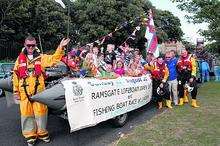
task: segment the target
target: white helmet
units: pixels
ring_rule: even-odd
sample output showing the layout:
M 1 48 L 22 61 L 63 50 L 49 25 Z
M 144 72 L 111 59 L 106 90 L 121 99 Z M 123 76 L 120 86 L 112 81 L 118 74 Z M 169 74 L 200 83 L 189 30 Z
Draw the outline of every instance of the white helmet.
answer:
M 157 94 L 161 96 L 163 96 L 165 93 L 164 89 L 159 87 L 157 89 Z
M 188 92 L 191 92 L 194 88 L 195 87 L 188 85 L 190 84 L 186 84 L 185 87 L 186 89 L 187 87 Z

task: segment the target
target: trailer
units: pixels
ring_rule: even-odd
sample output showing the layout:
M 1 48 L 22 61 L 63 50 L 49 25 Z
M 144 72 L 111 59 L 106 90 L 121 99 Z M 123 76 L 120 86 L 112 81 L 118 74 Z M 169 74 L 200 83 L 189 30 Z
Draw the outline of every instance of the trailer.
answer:
M 119 127 L 124 125 L 128 119 L 128 113 L 145 105 L 151 101 L 152 97 L 152 82 L 150 74 L 139 77 L 120 77 L 113 79 L 86 78 L 76 78 L 66 77 L 56 80 L 50 81 L 50 84 L 48 84 L 47 89 L 42 92 L 30 97 L 32 100 L 40 102 L 47 105 L 50 113 L 65 119 L 68 120 L 70 127 L 70 131 L 72 132 L 88 127 L 94 126 L 101 122 L 108 120 L 111 120 L 114 125 Z M 9 78 L 0 80 L 0 87 L 7 91 L 12 92 L 12 85 L 10 77 Z

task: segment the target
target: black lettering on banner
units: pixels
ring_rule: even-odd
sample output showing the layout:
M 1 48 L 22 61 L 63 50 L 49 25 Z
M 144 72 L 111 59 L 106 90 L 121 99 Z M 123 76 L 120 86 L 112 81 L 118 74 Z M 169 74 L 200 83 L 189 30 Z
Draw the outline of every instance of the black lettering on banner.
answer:
M 149 86 L 145 85 L 140 87 L 140 91 L 145 90 L 149 89 L 148 88 L 148 87 Z
M 111 81 L 107 82 L 103 82 L 95 83 L 88 81 L 90 82 L 86 82 L 90 85 L 93 86 L 113 86 L 115 84 Z
M 135 84 L 139 82 L 142 82 L 142 78 L 138 78 L 134 79 L 126 79 L 127 83 L 134 83 Z
M 128 99 L 131 99 L 132 97 L 132 95 L 128 95 Z
M 76 103 L 84 101 L 84 96 L 80 96 L 72 98 L 74 100 L 72 101 Z
M 143 81 L 148 81 L 148 78 L 146 76 L 144 79 L 143 77 Z
M 129 101 L 129 105 L 133 105 L 137 103 L 137 99 L 134 99 Z
M 95 93 L 92 93 L 91 97 L 92 95 L 92 99 L 97 99 L 95 97 Z
M 119 89 L 118 88 L 116 89 L 104 90 L 106 91 L 92 92 L 91 95 L 91 99 L 96 100 L 96 99 L 105 98 L 113 96 L 121 95 L 126 94 L 132 94 L 132 93 L 141 91 L 150 89 L 152 87 L 148 85 L 142 85 L 144 86 L 131 87 L 127 87 Z
M 120 89 L 117 89 L 117 95 L 120 95 Z
M 116 109 L 119 109 L 127 106 L 128 101 L 124 101 L 124 102 L 117 103 L 116 105 Z
M 145 95 L 143 98 L 143 100 L 147 100 L 149 97 L 149 95 Z
M 150 89 L 152 85 L 153 84 L 149 84 L 148 87 L 148 89 Z
M 115 110 L 115 106 L 113 105 L 109 105 L 111 106 L 101 107 L 97 109 L 94 109 L 93 112 L 94 116 L 99 116 L 103 114 L 110 113 L 108 112 L 113 112 Z
M 120 94 L 120 89 L 111 89 L 113 90 L 99 91 L 101 92 L 91 93 L 91 98 L 94 99 L 104 98 L 118 95 Z
M 122 88 L 121 90 L 121 94 L 132 93 L 139 91 L 140 91 L 140 87 L 138 86 L 136 87 L 130 87 Z

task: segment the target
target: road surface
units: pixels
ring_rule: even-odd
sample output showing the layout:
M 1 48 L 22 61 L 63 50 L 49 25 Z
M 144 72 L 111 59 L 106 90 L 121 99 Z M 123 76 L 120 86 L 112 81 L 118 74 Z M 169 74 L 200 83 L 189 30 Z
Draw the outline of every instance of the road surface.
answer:
M 77 131 L 73 133 L 69 133 L 70 129 L 67 121 L 52 115 L 49 116 L 48 121 L 48 128 L 51 138 L 51 143 L 46 144 L 41 141 L 37 141 L 36 146 L 102 146 L 109 145 L 118 140 L 121 135 L 128 133 L 135 127 L 149 120 L 154 116 L 162 112 L 157 110 L 155 106 L 151 103 L 130 113 L 128 122 L 125 126 L 121 128 L 117 128 L 113 127 L 109 121 L 103 122 L 93 127 L 88 128 Z M 22 146 L 26 145 L 25 141 L 21 133 L 20 121 L 19 110 L 19 105 L 14 105 L 8 109 L 7 107 L 5 98 L 0 98 L 0 144 L 2 146 Z

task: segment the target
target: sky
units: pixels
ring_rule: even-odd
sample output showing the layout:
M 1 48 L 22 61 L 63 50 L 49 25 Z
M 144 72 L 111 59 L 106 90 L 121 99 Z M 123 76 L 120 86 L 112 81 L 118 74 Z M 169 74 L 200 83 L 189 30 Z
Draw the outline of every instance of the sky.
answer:
M 176 4 L 171 2 L 170 0 L 150 0 L 154 7 L 155 6 L 157 9 L 166 10 L 170 11 L 173 15 L 178 17 L 179 18 L 181 22 L 181 26 L 182 30 L 184 33 L 185 34 L 183 38 L 184 38 L 188 41 L 193 43 L 196 44 L 196 39 L 199 38 L 203 38 L 198 32 L 199 29 L 203 29 L 203 30 L 207 28 L 207 24 L 203 23 L 202 24 L 198 24 L 188 23 L 186 18 L 183 16 L 187 15 L 187 12 L 179 10 L 176 6 Z

